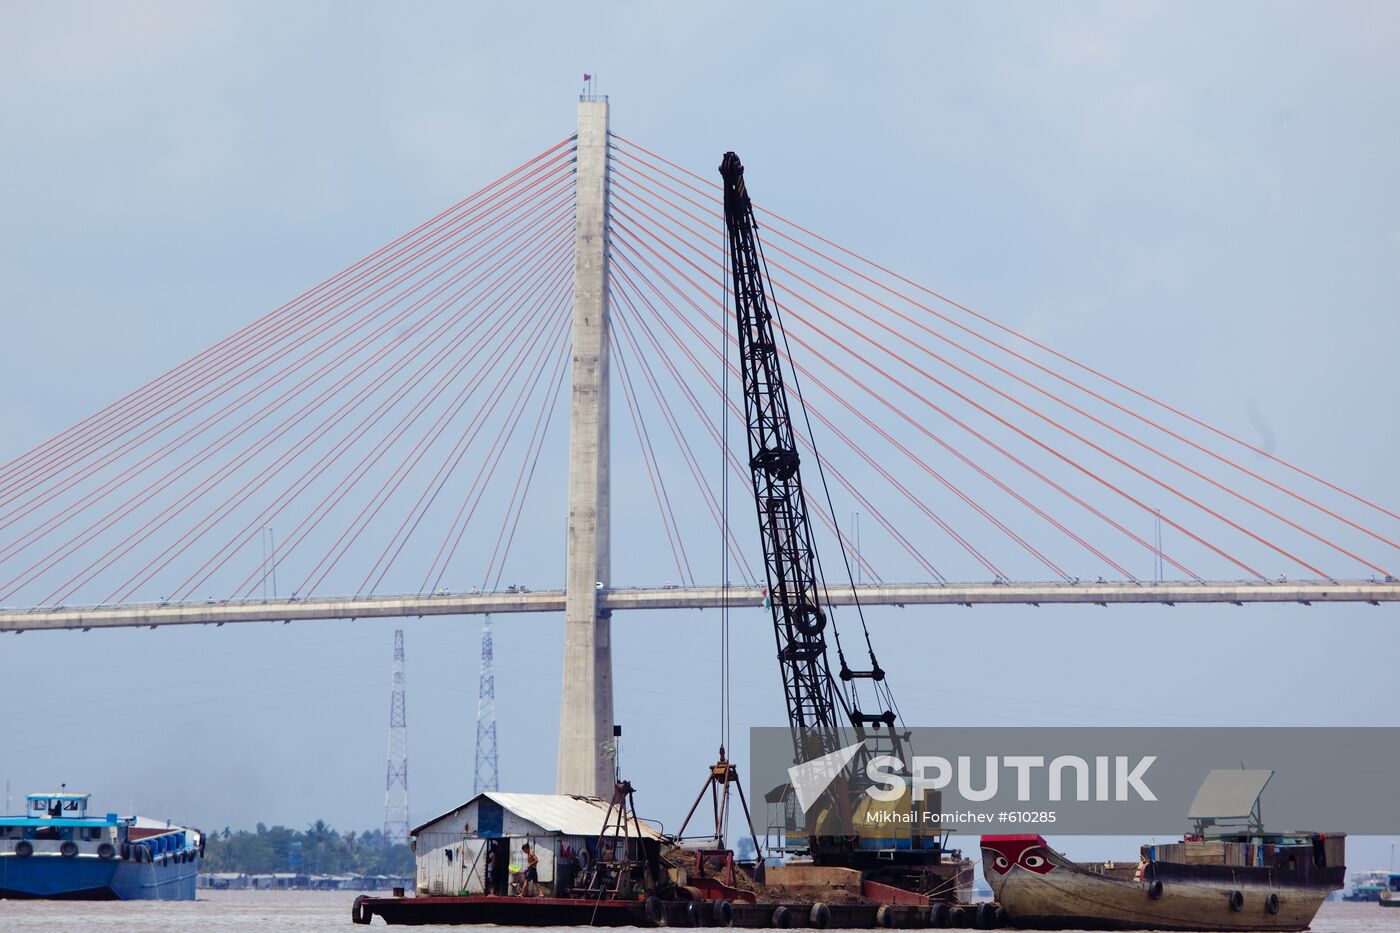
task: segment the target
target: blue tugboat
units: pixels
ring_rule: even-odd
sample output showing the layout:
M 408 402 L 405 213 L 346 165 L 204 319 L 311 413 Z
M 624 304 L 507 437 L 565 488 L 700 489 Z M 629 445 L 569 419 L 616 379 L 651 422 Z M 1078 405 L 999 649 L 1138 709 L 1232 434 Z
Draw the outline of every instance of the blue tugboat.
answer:
M 0 817 L 0 898 L 110 900 L 194 900 L 198 867 L 205 845 L 204 835 L 197 830 L 139 817 L 119 817 L 115 812 L 92 818 L 87 813 L 90 795 L 64 792 L 28 794 L 26 815 Z

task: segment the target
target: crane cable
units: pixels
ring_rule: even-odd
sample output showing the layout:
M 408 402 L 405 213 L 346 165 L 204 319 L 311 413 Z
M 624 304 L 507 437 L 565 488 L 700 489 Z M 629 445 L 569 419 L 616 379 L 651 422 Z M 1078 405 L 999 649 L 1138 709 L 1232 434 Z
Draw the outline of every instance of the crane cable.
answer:
M 720 687 L 721 699 L 720 732 L 721 749 L 729 749 L 731 736 L 730 677 L 729 560 L 726 533 L 729 528 L 728 411 L 729 385 L 729 370 L 726 364 L 727 339 L 728 291 L 721 288 L 723 303 L 719 322 L 720 366 L 722 372 L 720 469 L 721 479 L 721 518 L 720 539 L 721 561 Z M 729 234 L 727 228 L 722 228 L 720 246 L 722 251 L 721 262 L 727 264 L 729 249 Z
M 803 418 L 829 515 L 836 516 L 834 505 L 827 482 L 815 434 L 813 430 L 795 364 L 792 373 L 792 384 Z M 873 671 L 878 666 L 851 566 L 851 561 L 838 525 L 835 534 L 855 606 Z M 755 230 L 754 240 L 763 269 L 763 274 L 771 293 L 774 320 L 784 343 L 784 350 L 789 360 L 793 359 L 775 290 L 761 239 L 757 234 L 758 222 L 756 217 L 752 217 Z M 813 556 L 837 650 L 838 657 L 843 671 L 848 669 L 835 617 L 820 555 L 814 547 Z M 887 684 L 881 692 L 881 681 L 871 680 L 877 702 L 884 696 L 902 724 L 903 718 Z M 855 679 L 846 682 L 849 701 L 859 710 L 858 693 Z

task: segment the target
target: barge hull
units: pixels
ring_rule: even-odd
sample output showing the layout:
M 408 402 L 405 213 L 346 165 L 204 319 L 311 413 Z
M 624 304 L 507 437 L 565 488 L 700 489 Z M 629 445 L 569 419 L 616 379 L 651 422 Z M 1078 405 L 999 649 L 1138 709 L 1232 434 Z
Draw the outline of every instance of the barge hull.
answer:
M 193 900 L 195 896 L 197 861 L 178 862 L 173 860 L 137 863 L 133 861 L 92 857 L 84 855 L 72 858 L 36 854 L 28 857 L 0 853 L 0 899 L 111 900 Z
M 563 926 L 648 926 L 642 902 L 629 901 L 590 901 L 566 898 L 529 898 L 482 896 L 421 896 L 409 898 L 356 898 L 356 919 L 378 916 L 391 925 L 428 925 L 496 924 L 506 926 L 558 927 Z
M 645 901 L 596 901 L 562 898 L 529 898 L 490 896 L 431 896 L 376 898 L 361 896 L 355 902 L 352 916 L 356 923 L 370 924 L 376 915 L 389 925 L 468 925 L 491 924 L 519 927 L 624 926 L 646 927 L 669 926 L 709 926 L 873 929 L 885 927 L 922 928 L 949 926 L 973 926 L 977 905 L 823 904 L 778 902 L 676 901 L 653 902 L 654 915 L 649 915 Z M 980 920 L 984 928 L 1002 925 L 989 914 Z M 728 913 L 727 920 L 719 915 L 720 910 Z M 984 911 L 991 911 L 991 905 L 981 905 Z

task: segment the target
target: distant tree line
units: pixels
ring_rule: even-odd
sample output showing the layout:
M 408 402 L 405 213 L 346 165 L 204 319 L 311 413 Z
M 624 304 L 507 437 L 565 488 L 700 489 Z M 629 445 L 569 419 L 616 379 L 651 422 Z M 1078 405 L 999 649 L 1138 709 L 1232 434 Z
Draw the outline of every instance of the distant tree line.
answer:
M 200 869 L 205 872 L 233 872 L 252 873 L 295 872 L 307 874 L 326 874 L 411 875 L 414 870 L 414 856 L 406 844 L 385 845 L 381 829 L 342 834 L 318 819 L 304 831 L 258 823 L 255 830 L 211 832 L 206 845 L 206 857 Z

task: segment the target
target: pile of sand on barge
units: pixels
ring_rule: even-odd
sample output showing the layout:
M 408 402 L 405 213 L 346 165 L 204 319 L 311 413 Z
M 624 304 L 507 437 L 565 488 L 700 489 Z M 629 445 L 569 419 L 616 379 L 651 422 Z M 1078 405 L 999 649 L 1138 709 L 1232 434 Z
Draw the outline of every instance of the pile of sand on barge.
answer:
M 755 880 L 752 868 L 738 864 L 734 865 L 733 882 L 730 886 L 723 861 L 716 858 L 706 859 L 703 873 L 697 870 L 698 853 L 674 847 L 662 854 L 662 861 L 675 885 L 686 886 L 696 877 L 707 878 L 751 895 L 760 903 L 814 904 L 819 902 L 835 906 L 878 906 L 879 901 L 862 896 L 862 876 L 858 870 L 816 866 L 802 862 L 778 866 L 767 866 L 765 873 L 766 883 Z

